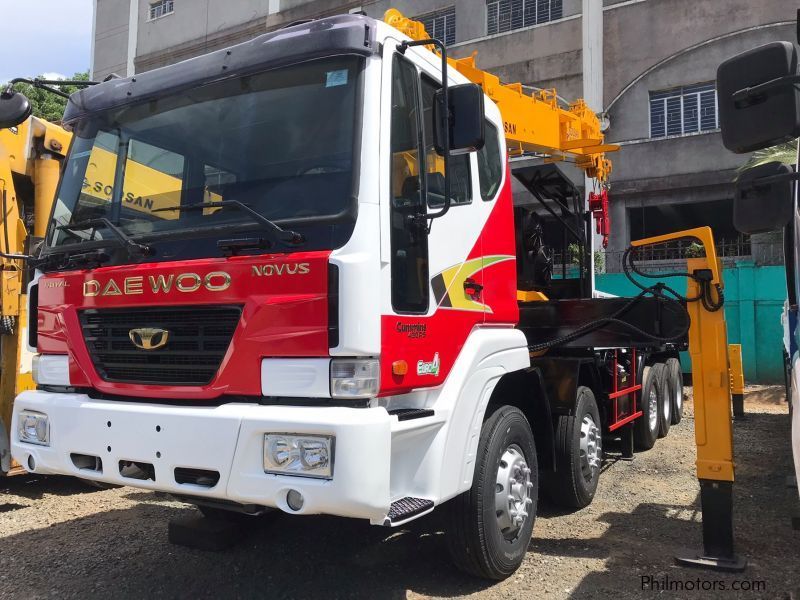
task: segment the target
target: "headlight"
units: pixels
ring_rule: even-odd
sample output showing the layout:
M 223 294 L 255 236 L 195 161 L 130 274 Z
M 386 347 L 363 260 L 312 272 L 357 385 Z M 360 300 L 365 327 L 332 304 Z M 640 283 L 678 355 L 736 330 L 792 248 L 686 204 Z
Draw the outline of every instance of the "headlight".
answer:
M 69 364 L 67 355 L 34 355 L 32 362 L 32 376 L 36 384 L 41 385 L 70 386 L 69 373 Z
M 263 463 L 265 473 L 302 476 L 331 479 L 333 470 L 333 454 L 334 436 L 267 433 L 264 437 Z
M 48 416 L 42 413 L 24 410 L 19 413 L 18 420 L 18 433 L 19 441 L 39 445 L 49 446 L 49 434 L 50 432 Z
M 330 364 L 331 382 L 331 397 L 336 398 L 347 398 L 351 399 L 368 398 L 376 396 L 379 390 L 379 381 L 380 365 L 378 359 L 333 359 Z

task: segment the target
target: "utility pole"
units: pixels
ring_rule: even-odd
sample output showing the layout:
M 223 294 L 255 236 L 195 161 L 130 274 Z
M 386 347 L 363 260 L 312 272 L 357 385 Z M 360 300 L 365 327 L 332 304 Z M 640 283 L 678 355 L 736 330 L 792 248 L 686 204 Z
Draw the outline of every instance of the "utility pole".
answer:
M 589 108 L 599 114 L 604 110 L 603 89 L 604 74 L 603 69 L 603 0 L 582 0 L 582 55 L 583 97 Z M 591 232 L 588 241 L 590 257 L 591 289 L 595 291 L 594 252 L 595 248 L 599 246 L 599 237 L 594 232 L 593 223 L 590 223 Z M 592 180 L 585 176 L 585 195 L 588 200 L 588 194 L 592 189 Z

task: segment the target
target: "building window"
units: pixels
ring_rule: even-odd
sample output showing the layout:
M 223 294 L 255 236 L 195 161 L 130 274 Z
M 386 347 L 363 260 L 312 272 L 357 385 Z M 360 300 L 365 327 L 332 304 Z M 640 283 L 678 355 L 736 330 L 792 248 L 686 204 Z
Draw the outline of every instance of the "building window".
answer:
M 562 18 L 563 14 L 563 0 L 487 0 L 487 35 L 497 34 Z
M 684 86 L 668 90 L 650 93 L 650 137 L 654 138 L 678 135 L 682 135 L 718 129 L 718 123 L 717 96 L 714 82 L 688 86 Z
M 153 20 L 165 16 L 174 12 L 174 0 L 160 0 L 156 2 L 151 2 L 149 9 L 148 20 Z
M 419 16 L 415 19 L 423 23 L 428 34 L 433 38 L 441 40 L 446 45 L 451 45 L 455 43 L 456 37 L 456 23 L 455 6 L 449 7 Z

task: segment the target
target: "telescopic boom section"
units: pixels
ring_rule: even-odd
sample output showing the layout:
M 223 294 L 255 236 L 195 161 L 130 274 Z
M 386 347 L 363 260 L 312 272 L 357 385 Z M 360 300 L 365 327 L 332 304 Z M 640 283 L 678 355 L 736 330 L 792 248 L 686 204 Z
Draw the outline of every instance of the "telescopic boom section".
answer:
M 448 59 L 448 63 L 471 81 L 481 86 L 485 94 L 497 104 L 501 112 L 509 155 L 516 156 L 528 153 L 539 153 L 548 155 L 548 160 L 555 161 L 570 159 L 590 177 L 602 184 L 608 183 L 612 168 L 611 162 L 606 158 L 605 153 L 618 150 L 619 146 L 605 143 L 597 116 L 581 98 L 570 105 L 568 110 L 560 107 L 555 89 L 543 90 L 532 95 L 524 94 L 521 83 L 503 84 L 498 77 L 476 67 L 475 59 L 476 53 L 472 55 L 461 59 Z M 384 16 L 385 22 L 415 40 L 430 39 L 423 24 L 403 16 L 397 9 L 389 9 Z

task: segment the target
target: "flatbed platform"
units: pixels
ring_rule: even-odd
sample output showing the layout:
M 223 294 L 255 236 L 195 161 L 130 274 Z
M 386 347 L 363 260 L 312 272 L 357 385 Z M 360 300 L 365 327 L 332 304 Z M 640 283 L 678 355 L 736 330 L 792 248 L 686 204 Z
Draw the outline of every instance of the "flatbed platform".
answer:
M 559 345 L 559 348 L 648 348 L 665 345 L 664 343 L 647 336 L 643 332 L 660 337 L 671 338 L 685 331 L 688 317 L 680 304 L 658 298 L 646 297 L 638 300 L 616 318 L 642 331 L 627 326 L 619 322 L 611 322 L 579 338 Z M 623 308 L 631 298 L 589 298 L 520 302 L 520 320 L 518 328 L 524 333 L 529 344 L 533 346 L 568 335 L 585 323 L 609 318 Z M 670 343 L 679 345 L 687 343 L 687 338 L 680 338 Z

